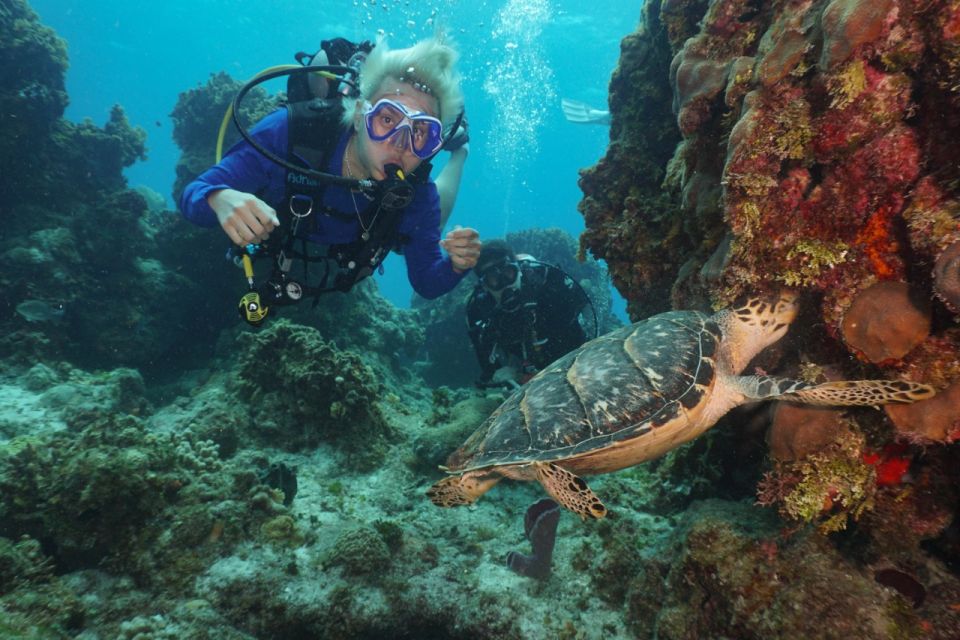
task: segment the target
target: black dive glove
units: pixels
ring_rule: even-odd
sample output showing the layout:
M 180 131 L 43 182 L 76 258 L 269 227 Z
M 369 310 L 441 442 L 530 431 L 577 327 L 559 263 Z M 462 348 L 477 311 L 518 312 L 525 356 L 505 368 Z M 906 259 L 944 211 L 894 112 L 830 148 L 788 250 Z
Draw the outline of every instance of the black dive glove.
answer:
M 447 151 L 452 152 L 460 148 L 469 141 L 469 130 L 468 121 L 466 115 L 464 114 L 457 129 L 444 141 L 443 149 Z

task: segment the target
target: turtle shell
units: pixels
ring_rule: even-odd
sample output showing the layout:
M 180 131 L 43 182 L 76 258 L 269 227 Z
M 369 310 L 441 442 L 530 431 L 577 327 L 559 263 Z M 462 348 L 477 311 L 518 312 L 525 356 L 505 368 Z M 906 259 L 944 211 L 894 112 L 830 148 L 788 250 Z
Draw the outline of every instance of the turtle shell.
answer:
M 674 311 L 657 315 L 607 334 L 587 343 L 551 364 L 510 396 L 447 461 L 448 470 L 454 472 L 498 465 L 561 460 L 603 448 L 613 443 L 642 436 L 677 417 L 682 408 L 689 410 L 705 401 L 715 377 L 714 357 L 721 337 L 720 329 L 710 316 L 694 311 Z

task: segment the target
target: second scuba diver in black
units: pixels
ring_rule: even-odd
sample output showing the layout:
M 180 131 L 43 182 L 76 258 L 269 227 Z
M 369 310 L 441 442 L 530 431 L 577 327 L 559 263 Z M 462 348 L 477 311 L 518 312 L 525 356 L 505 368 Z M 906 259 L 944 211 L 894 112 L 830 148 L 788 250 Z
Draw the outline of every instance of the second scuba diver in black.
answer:
M 500 239 L 485 242 L 475 269 L 479 282 L 467 305 L 468 332 L 481 368 L 480 385 L 523 383 L 539 370 L 584 343 L 588 338 L 580 321 L 581 313 L 591 303 L 580 285 L 558 268 L 524 255 L 518 256 L 508 244 Z

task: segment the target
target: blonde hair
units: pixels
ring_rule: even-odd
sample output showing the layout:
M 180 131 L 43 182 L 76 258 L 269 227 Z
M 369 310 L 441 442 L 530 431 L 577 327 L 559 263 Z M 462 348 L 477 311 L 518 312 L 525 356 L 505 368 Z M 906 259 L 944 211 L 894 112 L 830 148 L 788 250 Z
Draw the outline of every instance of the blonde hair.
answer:
M 428 94 L 436 98 L 439 112 L 438 116 L 446 129 L 454 123 L 462 110 L 464 101 L 460 85 L 461 77 L 454 67 L 459 55 L 453 47 L 437 38 L 427 38 L 408 48 L 391 50 L 383 39 L 379 41 L 360 69 L 360 100 L 368 100 L 374 96 L 387 78 L 423 85 L 429 89 Z M 344 98 L 344 122 L 352 125 L 357 98 Z

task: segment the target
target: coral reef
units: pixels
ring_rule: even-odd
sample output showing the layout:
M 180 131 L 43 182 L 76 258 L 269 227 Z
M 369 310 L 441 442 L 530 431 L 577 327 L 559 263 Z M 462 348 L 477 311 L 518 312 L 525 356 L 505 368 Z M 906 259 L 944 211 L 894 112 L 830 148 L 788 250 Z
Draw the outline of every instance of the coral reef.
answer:
M 180 359 L 205 353 L 196 346 L 206 344 L 208 356 L 225 321 L 201 314 L 205 307 L 217 305 L 217 294 L 211 295 L 210 276 L 190 278 L 196 255 L 222 256 L 222 242 L 186 246 L 175 217 L 152 206 L 139 191 L 128 189 L 122 170 L 146 156 L 146 131 L 129 122 L 121 105 L 114 106 L 102 127 L 88 121 L 73 123 L 62 118 L 67 99 L 63 89 L 67 58 L 65 43 L 43 25 L 22 0 L 15 0 L 0 11 L 0 58 L 4 82 L 0 94 L 3 136 L 0 166 L 0 202 L 5 212 L 5 232 L 0 240 L 0 284 L 7 293 L 7 304 L 0 308 L 0 356 L 12 366 L 29 368 L 38 357 L 61 358 L 81 367 L 138 367 L 155 373 L 177 367 Z M 13 310 L 22 303 L 44 304 L 63 311 L 57 320 L 31 324 Z M 232 300 L 216 311 L 220 318 L 234 320 Z
M 613 118 L 607 155 L 594 167 L 581 172 L 580 185 L 585 197 L 579 206 L 588 228 L 581 236 L 581 247 L 607 263 L 613 283 L 628 302 L 628 311 L 633 319 L 668 310 L 672 276 L 684 262 L 691 247 L 683 231 L 684 222 L 674 214 L 678 201 L 676 194 L 665 194 L 661 189 L 670 159 L 680 136 L 671 108 L 673 100 L 668 76 L 671 56 L 668 32 L 679 38 L 689 27 L 686 2 L 670 3 L 674 19 L 665 25 L 661 20 L 659 2 L 645 2 L 641 31 L 625 37 L 621 44 L 621 60 L 610 81 L 609 102 Z M 701 207 L 707 216 L 714 207 L 704 202 Z M 702 9 L 704 3 L 688 3 Z
M 737 509 L 710 502 L 699 504 L 686 515 L 681 536 L 683 546 L 666 570 L 665 580 L 654 595 L 632 588 L 629 596 L 638 613 L 648 606 L 641 600 L 663 598 L 653 635 L 660 638 L 723 637 L 753 638 L 780 637 L 830 638 L 839 633 L 852 638 L 911 637 L 900 629 L 920 629 L 920 613 L 900 604 L 900 596 L 887 590 L 836 552 L 822 537 L 807 534 L 785 542 L 776 539 L 776 522 L 759 518 L 746 504 Z
M 370 368 L 355 354 L 340 350 L 324 340 L 316 329 L 278 320 L 261 333 L 243 336 L 248 345 L 238 356 L 237 384 L 240 396 L 252 407 L 258 436 L 272 445 L 292 449 L 313 446 L 322 441 L 337 441 L 342 444 L 350 464 L 363 468 L 370 468 L 380 463 L 385 455 L 388 427 L 375 401 L 382 388 Z
M 960 133 L 960 6 L 954 1 L 789 0 L 778 3 L 669 0 L 645 3 L 643 27 L 623 42 L 619 67 L 611 82 L 612 139 L 605 158 L 583 174 L 581 210 L 587 225 L 581 245 L 604 259 L 635 320 L 667 307 L 720 308 L 756 290 L 790 287 L 804 295 L 804 313 L 782 345 L 782 358 L 771 366 L 791 377 L 815 379 L 828 370 L 831 378 L 902 377 L 935 385 L 940 395 L 916 406 L 890 407 L 887 412 L 822 410 L 784 405 L 758 421 L 762 430 L 768 422 L 769 470 L 759 487 L 760 503 L 775 505 L 790 528 L 812 523 L 831 539 L 871 539 L 869 555 L 926 561 L 926 548 L 946 548 L 949 563 L 956 560 L 944 523 L 956 514 L 948 487 L 957 452 L 945 445 L 956 439 L 960 346 L 957 329 L 957 248 L 960 237 L 960 155 L 950 141 Z M 880 635 L 950 634 L 917 619 L 895 623 Z M 709 626 L 677 635 L 724 635 L 723 627 Z M 683 485 L 668 464 L 666 490 Z M 916 535 L 896 536 L 899 521 L 909 522 Z M 747 415 L 728 418 L 727 423 L 747 425 Z M 759 361 L 747 369 L 770 370 Z M 737 637 L 752 637 L 739 627 Z
M 911 265 L 912 251 L 933 262 L 957 237 L 955 156 L 928 127 L 955 104 L 957 88 L 918 71 L 934 65 L 940 73 L 955 78 L 955 35 L 942 17 L 949 2 L 789 2 L 770 7 L 737 0 L 712 3 L 674 2 L 646 3 L 643 29 L 624 41 L 620 65 L 611 82 L 612 143 L 606 157 L 580 180 L 585 195 L 580 207 L 589 228 L 582 238 L 584 246 L 608 261 L 614 281 L 631 305 L 633 317 L 661 309 L 640 307 L 672 290 L 674 305 L 695 306 L 702 300 L 722 305 L 755 288 L 784 284 L 824 293 L 821 315 L 834 336 L 857 293 L 879 280 L 900 280 L 928 293 L 930 284 Z M 666 135 L 664 107 L 671 105 L 680 144 Z M 953 255 L 946 251 L 937 274 L 941 282 Z M 956 117 L 946 116 L 947 131 L 956 131 Z M 631 93 L 620 90 L 625 78 L 630 78 Z M 632 131 L 632 122 L 643 122 L 644 131 Z M 656 83 L 670 78 L 672 92 Z M 662 65 L 667 56 L 673 57 L 668 73 Z M 650 176 L 664 177 L 662 189 Z
M 183 188 L 204 170 L 214 164 L 217 139 L 223 117 L 243 83 L 235 80 L 223 71 L 211 75 L 206 84 L 181 93 L 171 115 L 174 124 L 173 137 L 182 152 L 176 171 L 177 176 L 173 191 L 174 202 L 178 200 Z M 255 87 L 245 98 L 239 114 L 240 120 L 247 128 L 275 109 L 280 103 L 278 98 L 268 96 L 261 87 Z M 240 138 L 232 122 L 226 133 L 223 148 L 224 152 Z
M 10 0 L 0 15 L 0 93 L 0 128 L 3 132 L 0 141 L 0 173 L 9 184 L 18 188 L 0 189 L 0 202 L 6 210 L 14 204 L 26 201 L 46 169 L 46 153 L 51 132 L 57 125 L 68 103 L 64 80 L 64 76 L 68 65 L 65 42 L 50 29 L 40 23 L 37 16 L 24 0 Z M 37 141 L 48 141 L 38 149 Z

